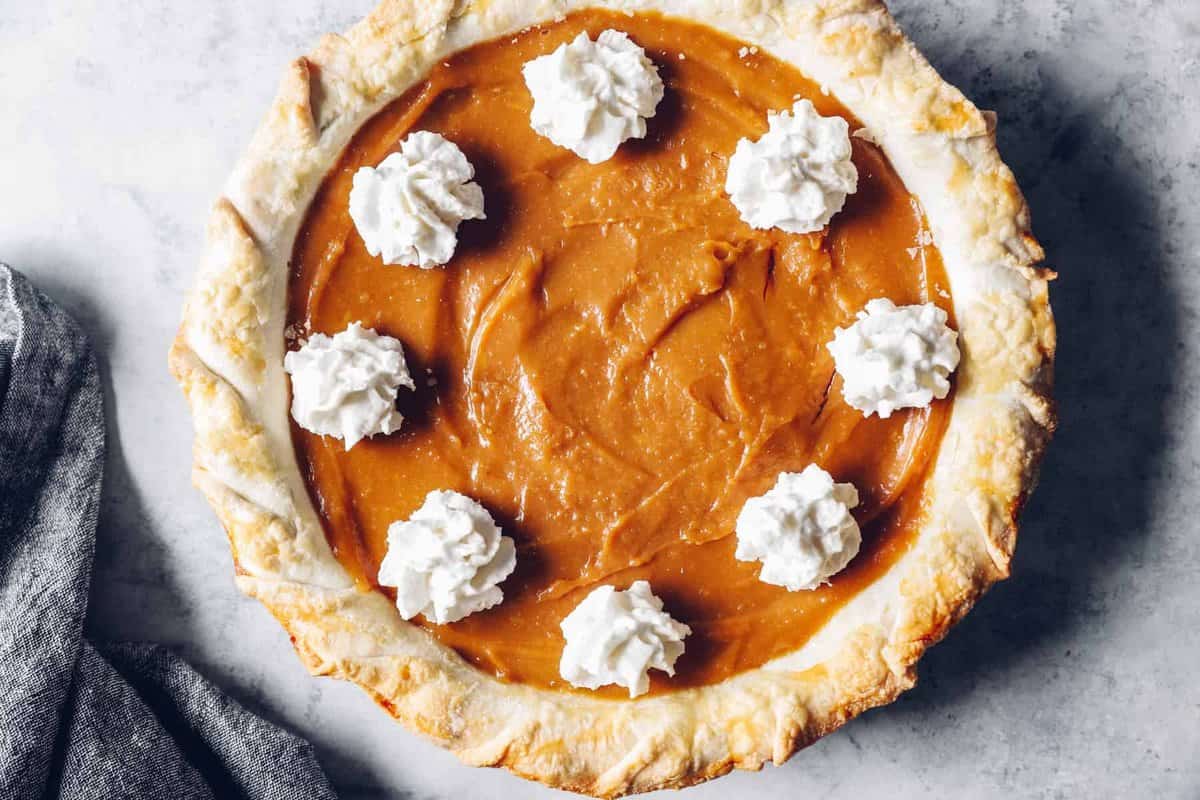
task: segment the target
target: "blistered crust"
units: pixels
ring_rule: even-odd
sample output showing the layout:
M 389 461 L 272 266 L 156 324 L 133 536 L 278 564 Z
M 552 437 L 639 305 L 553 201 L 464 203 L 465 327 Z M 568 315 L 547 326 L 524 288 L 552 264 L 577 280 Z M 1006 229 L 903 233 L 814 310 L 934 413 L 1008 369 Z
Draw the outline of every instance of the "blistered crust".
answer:
M 644 0 L 640 2 L 387 0 L 344 36 L 326 36 L 312 54 L 291 64 L 269 113 L 212 212 L 205 258 L 169 360 L 195 418 L 194 477 L 230 536 L 241 590 L 263 602 L 286 628 L 311 672 L 353 680 L 402 721 L 476 765 L 501 765 L 530 778 L 599 797 L 688 785 L 738 769 L 777 763 L 866 709 L 888 702 L 914 683 L 914 664 L 994 581 L 1007 575 L 1015 541 L 1016 515 L 1035 479 L 1037 463 L 1055 422 L 1050 390 L 1055 339 L 1039 245 L 1030 235 L 1027 205 L 995 148 L 992 119 L 941 80 L 902 34 L 879 0 Z M 436 60 L 469 45 L 577 10 L 597 6 L 633 11 L 657 10 L 706 23 L 790 61 L 852 109 L 923 205 L 950 279 L 963 356 L 951 419 L 934 469 L 928 518 L 911 551 L 886 575 L 849 603 L 802 649 L 716 685 L 625 702 L 502 683 L 470 666 L 419 627 L 404 622 L 383 594 L 360 591 L 330 551 L 298 470 L 290 440 L 283 358 L 287 263 L 301 218 L 322 178 L 361 123 L 420 78 Z

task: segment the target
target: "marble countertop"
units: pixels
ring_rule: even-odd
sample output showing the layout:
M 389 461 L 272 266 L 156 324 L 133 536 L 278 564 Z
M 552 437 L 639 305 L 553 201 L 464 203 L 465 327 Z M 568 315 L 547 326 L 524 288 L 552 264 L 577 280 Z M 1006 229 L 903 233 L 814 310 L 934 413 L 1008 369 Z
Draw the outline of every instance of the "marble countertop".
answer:
M 893 1 L 901 23 L 938 69 L 983 107 L 998 111 L 1000 148 L 1028 195 L 1038 235 L 1060 277 L 1052 288 L 1059 333 L 1061 427 L 1025 518 L 1012 579 L 997 587 L 921 665 L 919 686 L 894 705 L 868 714 L 778 768 L 732 776 L 687 792 L 688 799 L 736 797 L 1200 797 L 1200 578 L 1200 211 L 1200 4 L 1181 0 L 960 0 L 952 2 Z M 190 423 L 180 394 L 166 372 L 165 357 L 199 254 L 206 211 L 273 94 L 282 66 L 326 31 L 345 28 L 374 1 L 224 0 L 195 3 L 0 0 L 0 256 L 70 308 L 93 333 L 105 376 L 111 448 L 88 629 L 95 637 L 155 640 L 172 645 L 248 707 L 310 738 L 345 798 L 524 798 L 561 796 L 498 771 L 475 771 L 395 725 L 354 687 L 308 676 L 270 615 L 235 590 L 225 536 L 189 479 Z

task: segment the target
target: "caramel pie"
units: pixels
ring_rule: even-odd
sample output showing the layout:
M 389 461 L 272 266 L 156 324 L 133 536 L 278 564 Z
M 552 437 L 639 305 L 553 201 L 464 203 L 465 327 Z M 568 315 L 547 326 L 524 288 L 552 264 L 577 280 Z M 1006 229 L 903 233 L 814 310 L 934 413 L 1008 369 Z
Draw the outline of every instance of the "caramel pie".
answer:
M 888 702 L 914 683 L 914 664 L 1010 565 L 1018 513 L 1055 420 L 1049 394 L 1055 337 L 1041 257 L 1021 194 L 995 148 L 991 119 L 938 77 L 875 0 L 770 2 L 388 2 L 344 36 L 331 36 L 289 68 L 278 97 L 210 218 L 207 254 L 170 359 L 196 418 L 195 477 L 229 533 L 242 590 L 263 601 L 286 628 L 311 671 L 356 681 L 393 715 L 476 765 L 499 765 L 552 785 L 602 796 L 688 785 L 730 771 L 780 761 L 865 709 Z M 535 129 L 524 66 L 573 41 L 617 30 L 642 49 L 661 79 L 661 97 L 643 130 L 596 164 Z M 486 213 L 463 218 L 452 257 L 438 265 L 385 263 L 351 216 L 356 174 L 381 165 L 413 132 L 431 132 L 454 144 L 472 167 Z M 820 117 L 845 120 L 857 185 L 822 228 L 804 233 L 748 224 L 725 187 L 738 142 L 764 136 L 769 116 L 806 100 Z M 411 518 L 433 492 L 452 492 L 478 503 L 515 547 L 515 561 L 482 608 L 449 622 L 398 612 L 397 589 L 380 575 L 394 524 Z M 938 309 L 962 353 L 946 395 L 881 416 L 850 404 L 828 344 L 874 299 Z M 737 553 L 739 513 L 785 475 L 816 465 L 857 491 L 851 514 L 862 541 L 844 569 L 799 591 L 765 581 L 762 564 Z M 411 382 L 395 393 L 398 428 L 354 442 L 310 431 L 293 418 L 285 354 L 357 324 L 400 343 Z M 620 685 L 585 688 L 563 677 L 564 621 L 597 587 L 625 588 L 646 584 L 686 637 L 671 672 L 656 668 L 636 699 Z

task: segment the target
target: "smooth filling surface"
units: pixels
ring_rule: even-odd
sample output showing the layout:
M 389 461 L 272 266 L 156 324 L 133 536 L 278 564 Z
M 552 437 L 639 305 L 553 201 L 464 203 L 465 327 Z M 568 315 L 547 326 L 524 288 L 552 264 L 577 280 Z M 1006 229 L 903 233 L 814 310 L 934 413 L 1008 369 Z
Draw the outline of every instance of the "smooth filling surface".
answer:
M 767 111 L 790 108 L 797 97 L 809 98 L 822 115 L 853 116 L 792 67 L 761 52 L 739 56 L 742 43 L 699 25 L 659 16 L 588 11 L 466 50 L 440 66 L 361 128 L 318 192 L 296 241 L 289 293 L 289 348 L 309 332 L 337 333 L 355 320 L 401 340 L 418 389 L 401 392 L 402 431 L 358 443 L 352 450 L 292 426 L 297 457 L 335 553 L 366 591 L 374 589 L 390 523 L 408 518 L 432 489 L 454 489 L 480 501 L 518 545 L 517 567 L 503 585 L 504 603 L 449 625 L 414 620 L 479 668 L 506 680 L 569 690 L 558 671 L 562 620 L 595 586 L 647 579 L 672 616 L 692 627 L 674 679 L 653 672 L 652 691 L 713 683 L 801 647 L 847 601 L 881 575 L 910 547 L 921 522 L 925 479 L 937 451 L 952 398 L 884 419 L 866 418 L 844 403 L 826 343 L 873 297 L 950 307 L 948 283 L 920 210 L 878 147 L 853 139 L 859 186 L 825 232 L 803 235 L 750 229 L 723 192 L 726 164 L 739 138 L 763 134 Z M 534 133 L 521 66 L 586 30 L 593 36 L 608 27 L 626 31 L 657 64 L 667 89 L 645 139 L 626 142 L 608 162 L 592 165 Z M 443 269 L 388 267 L 367 253 L 347 211 L 351 179 L 358 166 L 379 164 L 413 130 L 434 130 L 456 143 L 476 167 L 488 220 L 463 223 L 457 253 Z M 769 489 L 781 471 L 799 471 L 813 461 L 859 489 L 863 549 L 848 568 L 818 590 L 793 592 L 758 581 L 759 564 L 735 561 L 734 521 L 745 500 Z

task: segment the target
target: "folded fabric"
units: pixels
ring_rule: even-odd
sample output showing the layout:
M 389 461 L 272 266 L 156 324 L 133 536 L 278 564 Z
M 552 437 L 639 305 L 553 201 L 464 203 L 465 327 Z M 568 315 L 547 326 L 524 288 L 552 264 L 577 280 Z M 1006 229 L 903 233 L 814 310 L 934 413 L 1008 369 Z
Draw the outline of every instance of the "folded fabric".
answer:
M 150 644 L 93 645 L 82 638 L 104 467 L 104 429 L 101 387 L 96 363 L 86 337 L 68 315 L 12 269 L 0 263 L 0 797 L 15 800 L 39 798 L 134 798 L 140 799 L 229 798 L 299 800 L 336 797 L 307 742 L 249 713 L 166 649 Z

